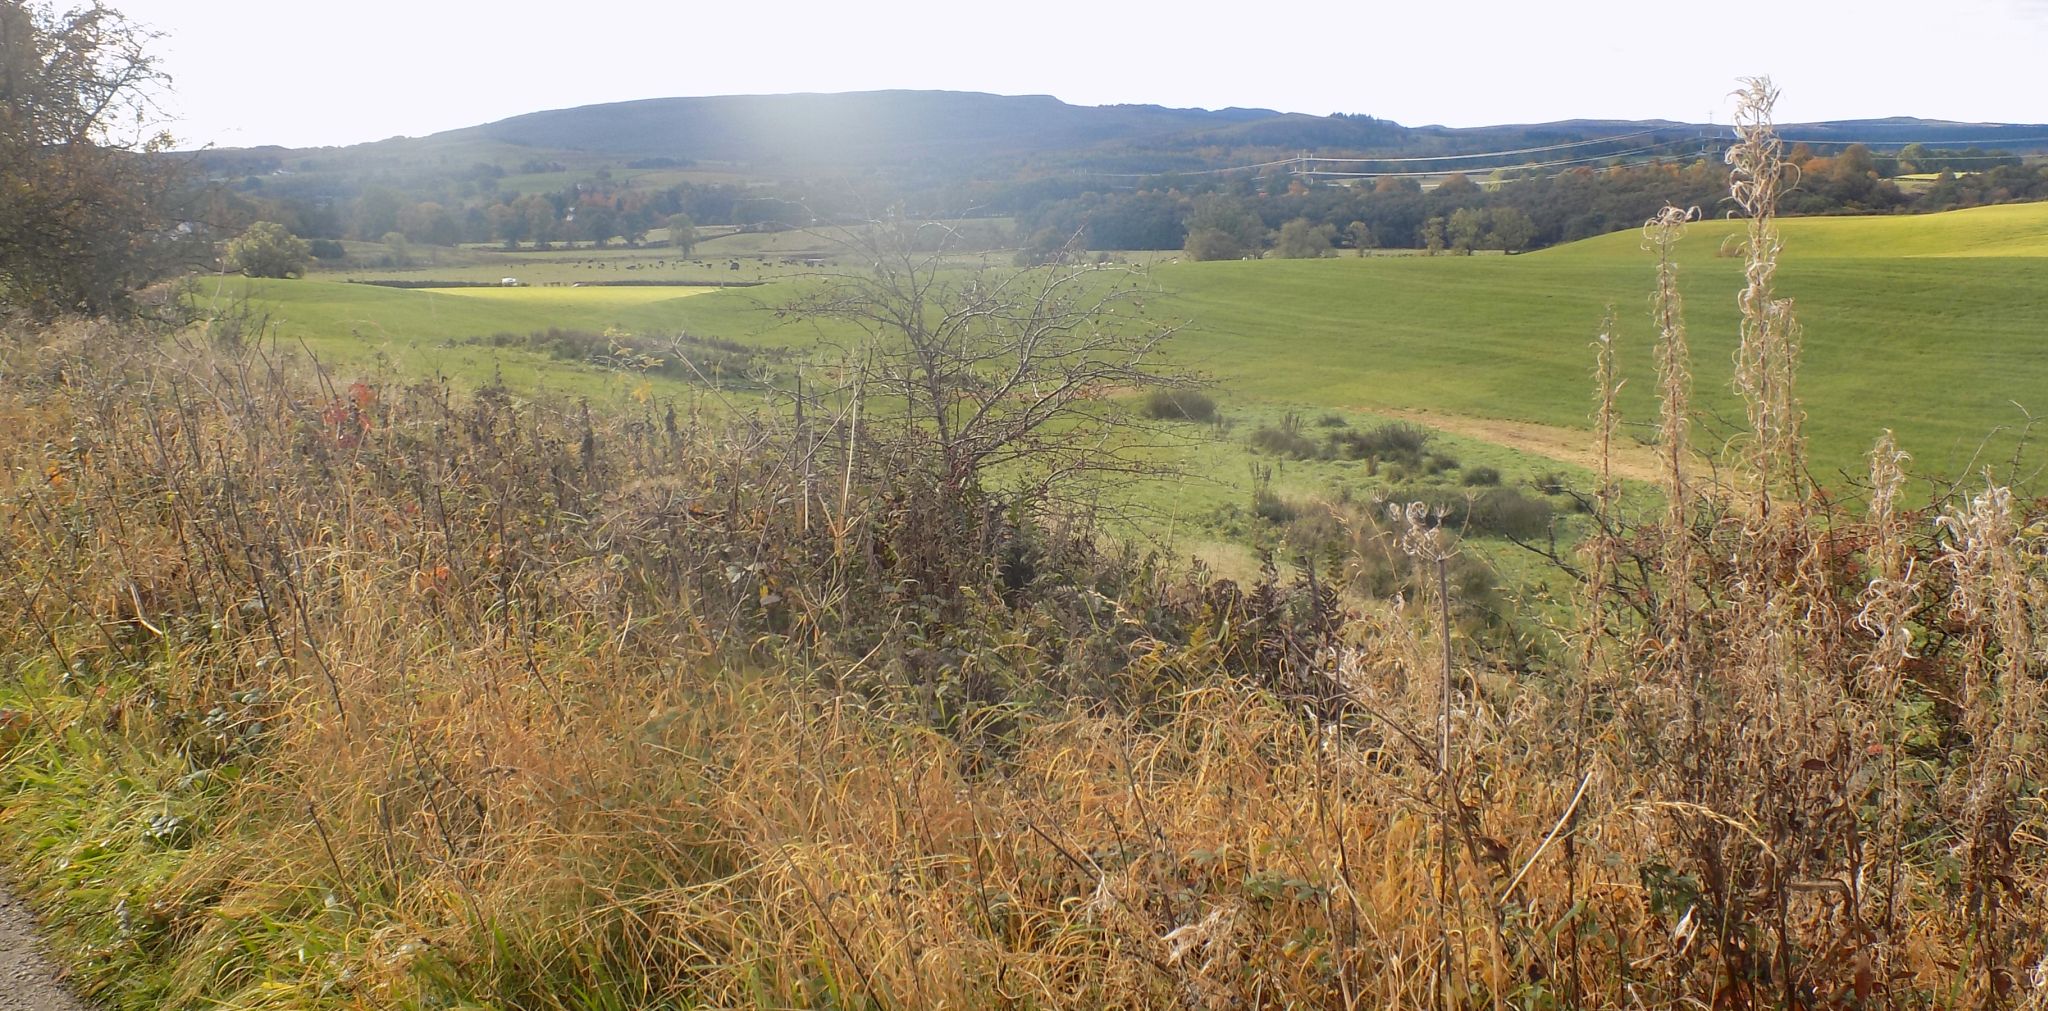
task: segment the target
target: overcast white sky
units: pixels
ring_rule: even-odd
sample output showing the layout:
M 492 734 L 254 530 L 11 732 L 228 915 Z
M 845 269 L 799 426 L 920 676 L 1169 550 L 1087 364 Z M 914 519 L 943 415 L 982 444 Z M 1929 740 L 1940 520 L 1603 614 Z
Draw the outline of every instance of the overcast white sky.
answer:
M 1053 95 L 1075 104 L 1147 103 L 1214 108 L 1234 105 L 1313 113 L 1366 113 L 1408 124 L 1478 125 L 1582 117 L 1726 121 L 1735 76 L 1768 72 L 1783 88 L 1780 122 L 1904 115 L 1972 121 L 2048 122 L 2048 0 L 1781 0 L 1776 4 L 1665 0 L 1284 3 L 1108 0 L 837 0 L 603 0 L 548 4 L 503 0 L 109 0 L 110 5 L 167 34 L 158 48 L 177 88 L 167 104 L 182 144 L 314 146 L 430 133 L 544 109 L 663 96 L 919 88 Z

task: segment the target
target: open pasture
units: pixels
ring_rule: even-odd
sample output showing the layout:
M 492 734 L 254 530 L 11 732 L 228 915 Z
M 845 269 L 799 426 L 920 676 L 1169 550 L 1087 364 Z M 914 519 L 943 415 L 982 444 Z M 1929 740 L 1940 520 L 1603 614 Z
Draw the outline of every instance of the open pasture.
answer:
M 1583 429 L 1591 412 L 1591 342 L 1606 306 L 1614 306 L 1625 386 L 1622 401 L 1636 437 L 1647 440 L 1654 410 L 1648 303 L 1653 263 L 1632 231 L 1518 257 L 1381 258 L 1172 264 L 1155 271 L 1177 314 L 1191 321 L 1176 352 L 1220 379 L 1222 400 L 1413 410 Z M 1862 455 L 1883 428 L 1894 428 L 1921 472 L 1955 475 L 2009 459 L 2030 413 L 2048 406 L 2048 205 L 2019 205 L 1919 217 L 1786 220 L 1780 290 L 1795 300 L 1806 329 L 1800 380 L 1816 476 L 1836 486 L 1839 472 L 1863 473 Z M 1680 249 L 1703 435 L 1726 434 L 1739 417 L 1728 385 L 1743 261 L 1718 252 L 1740 223 L 1712 221 L 1696 224 Z
M 1608 305 L 1614 307 L 1630 434 L 1646 441 L 1654 410 L 1648 300 L 1653 264 L 1633 231 L 1513 257 L 1385 257 L 1158 264 L 1151 278 L 1163 292 L 1156 311 L 1188 322 L 1173 351 L 1179 361 L 1212 375 L 1225 412 L 1279 408 L 1408 411 L 1583 430 L 1590 410 L 1591 340 Z M 1806 327 L 1801 381 L 1816 474 L 1832 486 L 1863 470 L 1863 455 L 1881 430 L 1893 427 L 1921 473 L 1954 476 L 2009 459 L 2030 413 L 2048 406 L 2048 204 L 1981 208 L 1938 215 L 1785 220 L 1781 292 L 1795 299 Z M 778 277 L 756 262 L 746 271 L 716 273 L 778 283 L 727 291 L 640 287 L 492 289 L 422 292 L 308 281 L 247 283 L 243 290 L 272 310 L 282 332 L 342 359 L 368 348 L 434 349 L 466 337 L 560 327 L 691 333 L 786 348 L 818 341 L 820 329 L 776 320 L 768 309 L 796 295 L 802 269 Z M 1693 225 L 1680 250 L 1704 438 L 1731 433 L 1736 416 L 1728 384 L 1742 263 L 1733 253 L 1741 223 L 1710 219 Z M 627 276 L 625 250 L 604 259 L 564 250 L 550 268 L 566 277 Z M 466 268 L 485 280 L 509 268 L 490 264 Z M 490 373 L 487 355 L 460 368 Z M 549 362 L 556 371 L 595 372 L 587 367 Z M 522 280 L 549 276 L 525 266 Z
M 466 387 L 501 380 L 510 385 L 605 396 L 642 380 L 593 365 L 491 343 L 495 334 L 522 336 L 555 329 L 602 333 L 611 328 L 646 336 L 673 336 L 686 327 L 678 306 L 691 300 L 720 302 L 712 312 L 693 314 L 692 331 L 758 343 L 787 345 L 791 334 L 766 329 L 773 321 L 739 290 L 675 287 L 561 287 L 406 289 L 316 280 L 277 281 L 234 279 L 206 282 L 198 298 L 217 312 L 231 312 L 243 305 L 287 351 L 308 351 L 329 365 L 351 370 L 390 364 L 402 375 L 443 375 Z
M 798 257 L 760 254 L 735 255 L 698 251 L 687 257 L 665 247 L 649 246 L 635 248 L 523 250 L 515 253 L 464 250 L 464 257 L 450 256 L 439 262 L 424 261 L 404 268 L 384 267 L 371 258 L 316 272 L 315 279 L 477 282 L 494 283 L 505 277 L 515 277 L 523 283 L 542 287 L 609 282 L 682 282 L 713 285 L 746 284 L 815 272 Z
M 601 309 L 657 303 L 709 293 L 719 289 L 706 287 L 630 286 L 597 287 L 465 287 L 408 289 L 432 296 L 442 296 L 531 309 L 571 312 L 592 308 Z
M 1983 257 L 2048 257 L 2048 203 L 2021 203 L 1972 208 L 1935 214 L 1788 218 L 1780 221 L 1786 244 L 1784 264 L 1789 268 L 1812 260 Z M 1720 257 L 1723 243 L 1733 235 L 1738 242 L 1746 223 L 1714 215 L 1709 207 L 1707 219 L 1693 224 L 1680 250 L 1680 260 L 1690 264 Z M 1635 232 L 1620 232 L 1562 246 L 1533 255 L 1561 259 L 1612 259 L 1637 257 L 1641 247 Z

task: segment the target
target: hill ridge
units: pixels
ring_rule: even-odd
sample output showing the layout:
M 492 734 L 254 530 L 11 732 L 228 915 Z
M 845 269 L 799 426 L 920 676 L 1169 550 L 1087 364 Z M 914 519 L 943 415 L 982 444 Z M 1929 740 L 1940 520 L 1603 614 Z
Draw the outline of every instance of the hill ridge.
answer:
M 1652 131 L 1700 137 L 1727 131 L 1725 126 L 1669 120 L 1574 119 L 1468 127 L 1409 126 L 1364 114 L 1321 115 L 1239 106 L 1211 109 L 1142 103 L 1076 105 L 1047 94 L 1016 95 L 930 88 L 641 98 L 535 111 L 419 137 L 395 137 L 336 148 L 292 149 L 269 146 L 215 150 L 217 157 L 249 152 L 281 152 L 431 151 L 485 142 L 532 150 L 623 157 L 660 157 L 736 164 L 855 168 L 930 161 L 983 161 L 1003 157 L 1047 157 L 1113 147 L 1194 156 L 1199 148 L 1217 145 L 1251 148 L 1321 147 L 1325 153 L 1408 154 L 1466 153 L 1530 143 L 1581 140 Z M 1909 117 L 1795 123 L 1780 129 L 1788 141 L 1827 144 L 1862 140 L 1897 146 L 1913 141 L 1954 147 L 2027 141 L 2026 150 L 2048 150 L 2048 124 L 1960 123 Z

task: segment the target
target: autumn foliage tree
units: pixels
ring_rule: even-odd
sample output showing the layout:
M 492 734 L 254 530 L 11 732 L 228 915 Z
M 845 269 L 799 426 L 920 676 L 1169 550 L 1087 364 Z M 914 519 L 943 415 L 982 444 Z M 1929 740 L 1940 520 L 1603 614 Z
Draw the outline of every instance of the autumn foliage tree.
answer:
M 169 136 L 151 130 L 150 92 L 168 81 L 147 49 L 155 36 L 99 2 L 62 12 L 23 0 L 0 0 L 0 304 L 39 319 L 72 312 L 103 314 L 124 309 L 132 291 L 164 275 L 174 266 L 182 243 L 168 213 L 171 179 L 164 162 L 149 156 L 169 147 Z

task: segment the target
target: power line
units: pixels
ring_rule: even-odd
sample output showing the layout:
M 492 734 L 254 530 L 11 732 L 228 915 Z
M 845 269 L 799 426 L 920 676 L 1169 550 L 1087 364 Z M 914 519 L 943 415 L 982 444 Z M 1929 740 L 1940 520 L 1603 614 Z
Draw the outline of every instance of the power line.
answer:
M 1668 127 L 1583 141 L 1532 148 L 1470 153 L 1461 155 L 1397 157 L 1321 157 L 1304 155 L 1258 163 L 1205 169 L 1170 169 L 1148 172 L 1096 172 L 1077 170 L 1077 175 L 1111 178 L 1151 179 L 1166 176 L 1193 176 L 1222 174 L 1283 166 L 1299 167 L 1321 163 L 1354 165 L 1363 163 L 1382 164 L 1422 163 L 1504 157 L 1525 153 L 1585 147 L 1666 132 Z M 1576 161 L 1594 161 L 1633 154 L 1696 138 L 1676 138 L 1628 151 L 1595 155 Z M 1345 173 L 1310 169 L 1303 174 L 1372 176 L 1385 175 L 1440 175 L 1443 170 L 1408 173 L 1375 172 Z M 1548 164 L 1568 164 L 1572 161 L 1501 166 L 1480 166 L 1474 168 L 1505 168 L 1542 167 Z
M 1665 132 L 1671 132 L 1683 129 L 1678 127 L 1660 127 L 1631 133 L 1611 135 L 1579 141 L 1534 147 L 1488 152 L 1431 156 L 1374 157 L 1310 157 L 1307 161 L 1341 163 L 1423 163 L 1508 156 L 1576 148 L 1615 142 Z
M 1209 176 L 1286 166 L 1294 167 L 1298 174 L 1320 178 L 1416 178 L 1446 174 L 1446 169 L 1397 172 L 1375 171 L 1370 172 L 1315 169 L 1312 165 L 1411 164 L 1483 159 L 1586 147 L 1684 129 L 1680 127 L 1663 127 L 1561 144 L 1456 155 L 1385 157 L 1325 157 L 1304 155 L 1250 164 L 1203 169 L 1171 169 L 1148 172 L 1093 172 L 1078 170 L 1077 175 L 1105 178 L 1151 179 L 1169 176 Z M 1704 140 L 1706 145 L 1697 152 L 1671 151 L 1672 158 L 1708 155 L 1717 142 L 1712 137 L 1680 137 L 1622 151 L 1602 153 L 1576 158 L 1495 166 L 1474 166 L 1471 170 L 1520 171 L 1562 167 L 1637 156 L 1689 140 Z M 1930 141 L 1908 140 L 1878 141 L 1786 139 L 1792 143 L 1835 145 L 1872 144 L 1894 146 L 1970 143 L 1987 143 L 1980 141 Z M 2002 161 L 2022 155 L 1945 156 L 1937 155 L 1942 161 Z M 2048 136 L 2004 139 L 1999 143 L 2048 143 Z
M 1540 169 L 1603 161 L 1652 152 L 1668 146 L 1663 142 L 1626 151 L 1607 153 L 1571 159 L 1564 159 L 1535 163 L 1526 163 L 1494 167 L 1496 171 L 1516 171 Z M 1382 177 L 1403 178 L 1425 177 L 1446 174 L 1441 170 L 1402 172 L 1341 172 L 1317 170 L 1305 173 L 1320 178 L 1378 178 Z M 1680 157 L 1680 152 L 1673 151 L 1673 157 Z
M 1932 162 L 1945 164 L 1950 162 L 1973 161 L 2016 161 L 2024 163 L 2028 156 L 2019 154 L 1964 156 L 1959 155 L 1955 156 L 1936 154 L 1927 159 Z
M 1975 139 L 1887 140 L 1847 140 L 1807 138 L 1782 134 L 1781 139 L 1792 144 L 1806 144 L 1810 146 L 1818 144 L 1835 145 L 1897 146 L 1901 147 L 1919 144 L 1926 146 L 1947 145 L 1944 150 L 1956 150 L 1955 145 L 1980 146 L 1994 144 L 2048 143 L 2048 136 L 2017 138 Z
M 1208 175 L 1295 164 L 1303 160 L 1298 156 L 1268 162 L 1208 169 L 1171 169 L 1152 172 L 1132 173 L 1094 172 L 1078 169 L 1076 174 L 1112 178 L 1152 178 L 1165 175 Z

